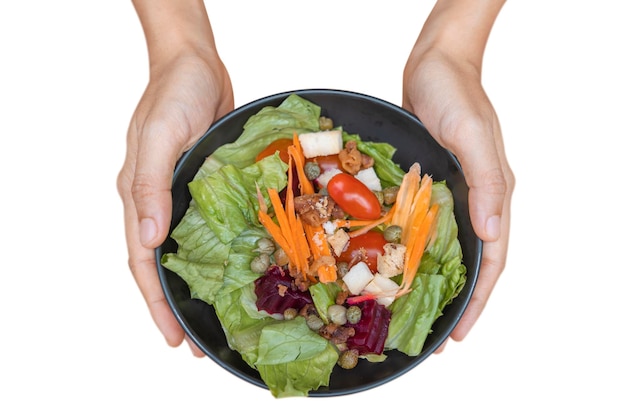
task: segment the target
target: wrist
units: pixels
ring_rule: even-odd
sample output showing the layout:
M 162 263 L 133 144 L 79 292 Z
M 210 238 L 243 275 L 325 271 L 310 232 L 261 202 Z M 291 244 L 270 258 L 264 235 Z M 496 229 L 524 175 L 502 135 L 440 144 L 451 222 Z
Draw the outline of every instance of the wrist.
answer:
M 505 0 L 439 0 L 426 21 L 411 54 L 413 59 L 433 51 L 446 56 L 450 59 L 457 62 L 464 62 L 474 67 L 480 72 L 487 40 L 496 18 Z
M 206 9 L 202 0 L 132 0 L 142 26 L 147 45 L 151 73 L 181 56 L 196 56 L 209 60 L 217 58 L 215 42 Z

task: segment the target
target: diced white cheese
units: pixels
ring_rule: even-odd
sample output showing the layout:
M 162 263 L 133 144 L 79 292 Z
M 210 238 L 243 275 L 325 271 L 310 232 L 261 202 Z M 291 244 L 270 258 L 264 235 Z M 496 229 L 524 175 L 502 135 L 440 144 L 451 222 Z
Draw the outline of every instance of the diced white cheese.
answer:
M 377 302 L 387 307 L 394 301 L 397 292 L 400 286 L 394 281 L 378 273 L 376 273 L 371 281 L 366 286 L 363 290 L 363 293 L 377 295 Z
M 335 168 L 324 171 L 320 174 L 315 180 L 321 188 L 326 188 L 328 183 L 332 177 L 333 177 L 337 174 L 343 172 L 340 170 Z
M 340 229 L 336 229 L 332 235 L 329 235 L 327 239 L 332 248 L 335 255 L 339 256 L 345 249 L 350 240 L 348 233 L 344 229 L 338 228 Z
M 319 156 L 323 156 L 337 154 L 341 151 L 343 147 L 342 132 L 339 130 L 330 130 L 326 131 L 301 133 L 299 136 L 299 140 L 302 147 L 303 153 L 306 158 L 311 158 Z
M 374 276 L 365 262 L 360 262 L 356 264 L 344 275 L 343 280 L 352 295 L 359 295 L 368 284 L 372 280 Z
M 356 173 L 355 177 L 368 187 L 371 191 L 382 191 L 382 187 L 381 182 L 375 171 L 373 167 L 369 167 L 369 168 L 361 170 Z
M 393 243 L 388 243 L 383 246 L 384 254 L 379 254 L 377 257 L 377 268 L 379 273 L 386 277 L 393 277 L 402 273 L 403 272 L 406 249 L 405 245 Z

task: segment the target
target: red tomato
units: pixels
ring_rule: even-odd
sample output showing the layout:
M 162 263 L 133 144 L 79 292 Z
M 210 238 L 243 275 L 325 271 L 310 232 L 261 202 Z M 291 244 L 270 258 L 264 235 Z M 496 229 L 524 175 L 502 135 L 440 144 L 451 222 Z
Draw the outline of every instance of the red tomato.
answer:
M 374 274 L 377 270 L 377 258 L 379 254 L 384 254 L 383 246 L 387 243 L 382 233 L 377 231 L 368 231 L 367 233 L 350 239 L 348 246 L 344 252 L 337 258 L 337 261 L 350 263 L 355 257 L 365 256 L 365 262 Z
M 279 156 L 284 163 L 289 163 L 289 158 L 287 149 L 293 143 L 292 139 L 282 138 L 283 139 L 278 139 L 269 144 L 266 148 L 257 155 L 256 160 L 257 162 L 266 157 L 270 156 L 274 154 L 278 151 L 279 152 Z
M 333 169 L 338 169 L 343 171 L 339 157 L 337 153 L 332 155 L 324 156 L 319 156 L 306 160 L 308 161 L 312 161 L 316 162 L 319 166 L 322 172 L 327 171 Z
M 327 186 L 328 194 L 346 213 L 355 218 L 366 220 L 374 220 L 379 218 L 381 214 L 381 206 L 375 194 L 363 183 L 349 174 L 345 173 L 339 173 L 331 178 Z

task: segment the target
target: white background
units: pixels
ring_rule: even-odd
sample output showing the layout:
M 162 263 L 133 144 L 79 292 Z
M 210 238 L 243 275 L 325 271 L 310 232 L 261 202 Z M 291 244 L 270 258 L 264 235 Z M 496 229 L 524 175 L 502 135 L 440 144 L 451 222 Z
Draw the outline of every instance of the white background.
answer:
M 464 343 L 449 343 L 443 354 L 432 357 L 407 374 L 380 388 L 342 398 L 273 400 L 269 392 L 243 382 L 206 359 L 195 359 L 186 347 L 169 348 L 156 329 L 127 268 L 121 204 L 114 184 L 124 156 L 127 124 L 147 81 L 147 57 L 140 25 L 129 1 L 3 1 L 0 8 L 0 176 L 1 180 L 0 239 L 2 265 L 0 269 L 0 416 L 215 416 L 220 411 L 243 416 L 399 416 L 470 416 L 493 417 L 570 416 L 624 417 L 625 364 L 625 231 L 622 200 L 625 184 L 623 162 L 626 83 L 624 15 L 617 1 L 527 0 L 506 3 L 490 37 L 484 64 L 484 84 L 500 116 L 510 161 L 517 177 L 508 265 L 483 315 Z M 400 104 L 402 65 L 434 1 L 325 1 L 297 5 L 292 1 L 211 1 L 206 1 L 221 54 L 232 75 L 237 107 L 265 95 L 298 88 L 325 87 L 360 91 Z M 312 65 L 321 61 L 337 65 Z

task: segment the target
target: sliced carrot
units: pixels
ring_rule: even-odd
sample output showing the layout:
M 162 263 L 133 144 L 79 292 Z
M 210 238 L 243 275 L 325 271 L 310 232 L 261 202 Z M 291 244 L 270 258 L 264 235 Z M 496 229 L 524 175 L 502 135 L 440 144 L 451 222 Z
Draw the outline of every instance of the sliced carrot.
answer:
M 395 298 L 397 298 L 411 291 L 411 286 L 417 273 L 421 259 L 429 239 L 432 235 L 432 228 L 435 224 L 436 219 L 439 207 L 435 203 L 428 211 L 425 217 L 422 219 L 420 224 L 412 228 L 411 239 L 407 246 L 407 252 L 405 260 L 402 282 Z
M 295 241 L 291 229 L 288 217 L 283 206 L 279 195 L 276 189 L 270 188 L 268 192 L 274 211 L 274 212 L 283 235 L 291 251 L 295 255 L 289 259 L 297 271 L 302 272 L 303 268 L 300 258 L 295 251 L 296 250 Z M 289 250 L 283 248 L 286 252 Z
M 348 234 L 350 238 L 353 238 L 362 235 L 375 228 L 382 224 L 387 223 L 391 220 L 395 211 L 394 207 L 379 219 L 374 221 L 370 221 L 370 222 L 355 230 L 349 232 Z M 352 224 L 351 224 L 351 226 L 357 226 Z
M 430 205 L 432 186 L 432 176 L 423 175 L 419 188 L 416 193 L 410 206 L 410 210 L 405 221 L 407 225 L 412 226 L 409 228 L 403 228 L 402 235 L 402 242 L 408 242 L 409 236 L 412 232 L 412 228 L 416 225 L 420 225 L 427 212 Z
M 258 215 L 259 220 L 274 240 L 285 252 L 291 261 L 293 257 L 293 250 L 291 249 L 280 228 L 268 214 L 259 210 Z
M 415 195 L 419 189 L 421 173 L 421 167 L 417 162 L 411 166 L 409 170 L 405 175 L 398 191 L 395 204 L 396 210 L 391 222 L 392 224 L 400 226 L 404 228 L 408 223 L 409 215 L 410 217 L 412 203 Z
M 302 194 L 311 194 L 315 192 L 314 186 L 306 176 L 304 169 L 305 162 L 305 158 L 302 149 L 297 133 L 294 133 L 293 138 L 293 145 L 288 147 L 288 152 L 290 156 L 292 156 L 296 169 L 300 186 L 300 190 Z
M 286 192 L 285 205 L 285 209 L 288 218 L 290 233 L 292 234 L 294 243 L 294 249 L 300 261 L 299 263 L 302 273 L 306 275 L 308 274 L 308 260 L 310 256 L 310 252 L 301 220 L 296 216 L 293 189 L 293 166 L 292 162 L 293 158 L 289 155 L 288 182 Z

